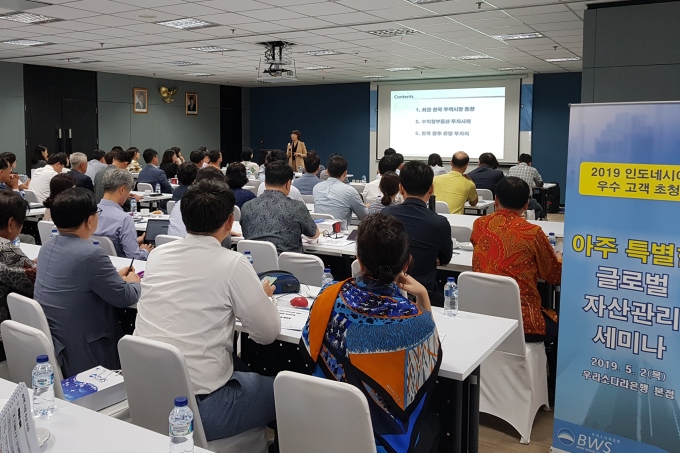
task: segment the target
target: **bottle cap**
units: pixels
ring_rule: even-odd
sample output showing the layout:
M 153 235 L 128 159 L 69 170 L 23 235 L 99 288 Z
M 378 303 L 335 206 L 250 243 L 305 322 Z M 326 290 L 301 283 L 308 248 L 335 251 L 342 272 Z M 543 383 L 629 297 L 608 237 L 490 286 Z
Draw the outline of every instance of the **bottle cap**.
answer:
M 41 355 L 37 356 L 37 363 L 45 363 L 49 360 L 47 355 Z
M 331 269 L 329 268 L 325 268 L 324 271 L 324 273 L 330 273 L 331 271 Z
M 175 407 L 184 407 L 188 405 L 188 402 L 187 397 L 181 396 L 183 397 L 179 397 L 175 398 L 174 403 L 175 401 Z
M 93 245 L 100 245 L 99 241 L 93 241 Z
M 245 251 L 244 253 L 245 255 L 249 255 L 252 253 L 249 251 Z
M 455 282 L 455 278 L 453 277 L 448 277 L 447 280 L 449 282 Z

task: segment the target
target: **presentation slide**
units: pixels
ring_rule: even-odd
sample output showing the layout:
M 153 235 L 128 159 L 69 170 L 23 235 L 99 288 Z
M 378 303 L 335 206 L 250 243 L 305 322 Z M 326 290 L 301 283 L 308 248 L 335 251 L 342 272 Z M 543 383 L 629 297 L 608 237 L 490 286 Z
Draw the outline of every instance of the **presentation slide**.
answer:
M 440 89 L 409 91 L 391 91 L 390 128 L 390 142 L 396 148 L 409 150 L 409 155 L 426 159 L 430 153 L 439 153 L 446 161 L 455 150 L 465 150 L 471 158 L 475 159 L 485 152 L 492 152 L 499 161 L 504 160 L 506 93 L 505 87 Z

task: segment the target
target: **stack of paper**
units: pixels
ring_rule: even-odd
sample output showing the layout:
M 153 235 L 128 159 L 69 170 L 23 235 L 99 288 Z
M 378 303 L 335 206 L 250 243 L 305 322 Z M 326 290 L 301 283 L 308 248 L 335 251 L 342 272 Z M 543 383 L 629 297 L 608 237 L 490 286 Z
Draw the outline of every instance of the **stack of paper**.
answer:
M 39 447 L 34 422 L 31 411 L 31 406 L 29 392 L 24 382 L 19 383 L 0 413 L 0 452 L 33 453 L 39 453 Z

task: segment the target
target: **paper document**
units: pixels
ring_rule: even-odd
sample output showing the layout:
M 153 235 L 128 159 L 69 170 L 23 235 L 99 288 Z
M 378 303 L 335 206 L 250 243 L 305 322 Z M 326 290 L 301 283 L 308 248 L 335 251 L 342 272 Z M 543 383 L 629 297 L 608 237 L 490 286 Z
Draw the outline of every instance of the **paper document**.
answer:
M 345 239 L 335 239 L 323 237 L 319 237 L 319 244 L 322 244 L 326 246 L 342 248 L 343 247 L 345 247 L 354 243 L 354 241 L 350 241 Z
M 36 431 L 33 417 L 31 411 L 31 405 L 29 393 L 25 384 L 19 383 L 0 413 L 0 449 L 2 452 L 31 453 L 39 453 L 39 449 Z
M 301 331 L 304 327 L 307 321 L 309 315 L 309 311 L 305 310 L 290 308 L 285 308 L 277 307 L 281 318 L 281 328 L 289 330 Z

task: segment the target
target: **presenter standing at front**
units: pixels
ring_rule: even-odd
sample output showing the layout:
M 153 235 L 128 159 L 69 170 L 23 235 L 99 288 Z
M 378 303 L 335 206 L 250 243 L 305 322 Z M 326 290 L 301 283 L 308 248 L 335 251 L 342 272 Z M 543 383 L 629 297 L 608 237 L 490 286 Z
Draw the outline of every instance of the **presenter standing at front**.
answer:
M 291 134 L 291 141 L 287 147 L 287 156 L 289 165 L 296 171 L 302 172 L 301 168 L 304 168 L 304 159 L 307 155 L 306 147 L 304 142 L 300 141 L 301 135 L 300 131 L 294 129 Z

